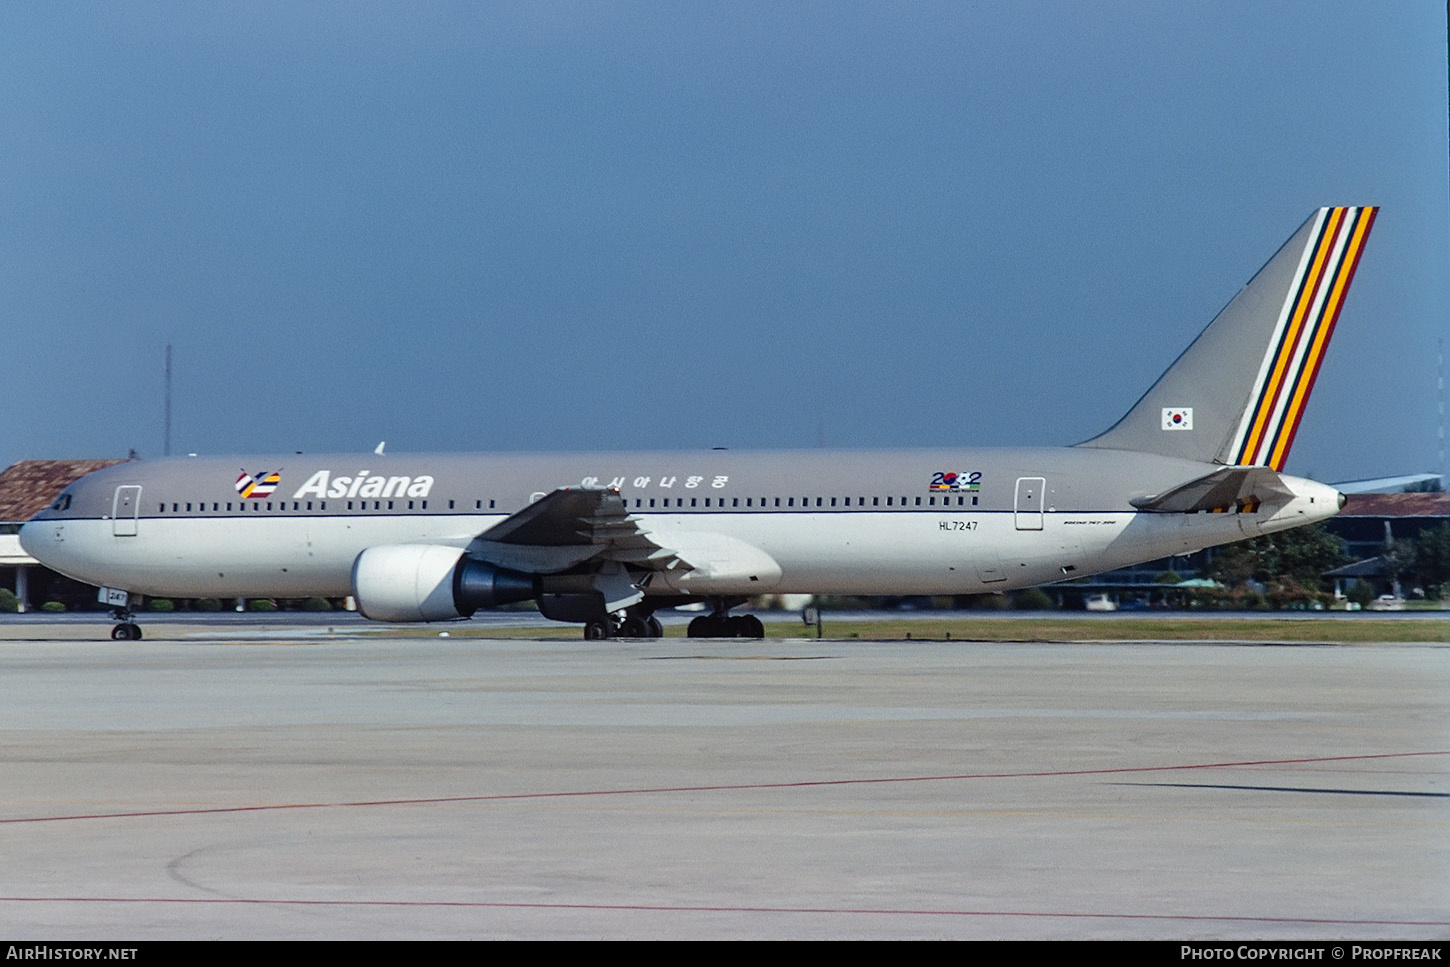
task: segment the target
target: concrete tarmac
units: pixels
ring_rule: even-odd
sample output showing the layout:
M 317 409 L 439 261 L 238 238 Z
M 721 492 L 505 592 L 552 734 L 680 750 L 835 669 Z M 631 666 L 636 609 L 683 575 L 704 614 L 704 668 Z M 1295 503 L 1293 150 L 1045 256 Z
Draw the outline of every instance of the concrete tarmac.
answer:
M 0 936 L 13 940 L 207 938 L 1450 938 L 1450 652 L 1443 646 L 1060 645 L 837 641 L 538 641 L 326 635 L 324 630 L 175 624 L 149 626 L 143 643 L 37 639 L 37 625 L 0 631 Z

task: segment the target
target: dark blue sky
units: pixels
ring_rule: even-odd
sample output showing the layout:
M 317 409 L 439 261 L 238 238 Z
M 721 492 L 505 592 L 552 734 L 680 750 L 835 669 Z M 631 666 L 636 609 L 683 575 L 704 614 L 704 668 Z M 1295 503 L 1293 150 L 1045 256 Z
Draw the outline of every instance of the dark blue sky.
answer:
M 0 269 L 8 409 L 0 466 L 25 457 L 161 454 L 163 346 L 175 344 L 173 449 L 178 452 L 405 450 L 747 447 L 1069 444 L 1112 424 L 1316 206 L 1383 205 L 1288 467 L 1327 480 L 1435 469 L 1435 339 L 1450 334 L 1445 5 L 1343 2 L 900 4 L 7 3 L 0 10 Z

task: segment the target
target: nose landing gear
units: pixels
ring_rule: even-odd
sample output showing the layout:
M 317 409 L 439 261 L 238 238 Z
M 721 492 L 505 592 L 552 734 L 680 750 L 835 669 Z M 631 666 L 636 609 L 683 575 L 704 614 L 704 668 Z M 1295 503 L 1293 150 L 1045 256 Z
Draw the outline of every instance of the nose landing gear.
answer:
M 138 641 L 142 639 L 142 630 L 134 621 L 134 614 L 129 608 L 119 607 L 113 609 L 111 613 L 112 618 L 119 622 L 111 631 L 111 639 L 121 641 Z

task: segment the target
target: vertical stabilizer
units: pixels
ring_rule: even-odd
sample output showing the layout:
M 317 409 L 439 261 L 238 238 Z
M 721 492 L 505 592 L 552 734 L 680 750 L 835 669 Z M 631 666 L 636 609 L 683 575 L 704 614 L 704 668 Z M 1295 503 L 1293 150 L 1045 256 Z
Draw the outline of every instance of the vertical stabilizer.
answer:
M 1079 446 L 1137 451 L 1229 465 L 1258 465 L 1282 470 L 1377 209 L 1373 207 L 1337 207 L 1318 210 L 1232 300 L 1117 425 Z

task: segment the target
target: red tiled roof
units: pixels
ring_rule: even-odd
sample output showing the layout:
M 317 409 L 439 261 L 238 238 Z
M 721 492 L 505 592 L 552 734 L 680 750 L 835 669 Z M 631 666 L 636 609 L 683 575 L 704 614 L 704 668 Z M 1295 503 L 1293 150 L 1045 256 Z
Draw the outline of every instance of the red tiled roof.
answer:
M 1346 504 L 1338 516 L 1361 517 L 1450 517 L 1450 493 L 1396 493 L 1392 494 L 1348 494 Z
M 115 459 L 93 459 L 89 460 L 26 460 L 18 462 L 0 473 L 0 522 L 23 522 L 49 505 L 66 486 L 88 473 L 126 461 Z

